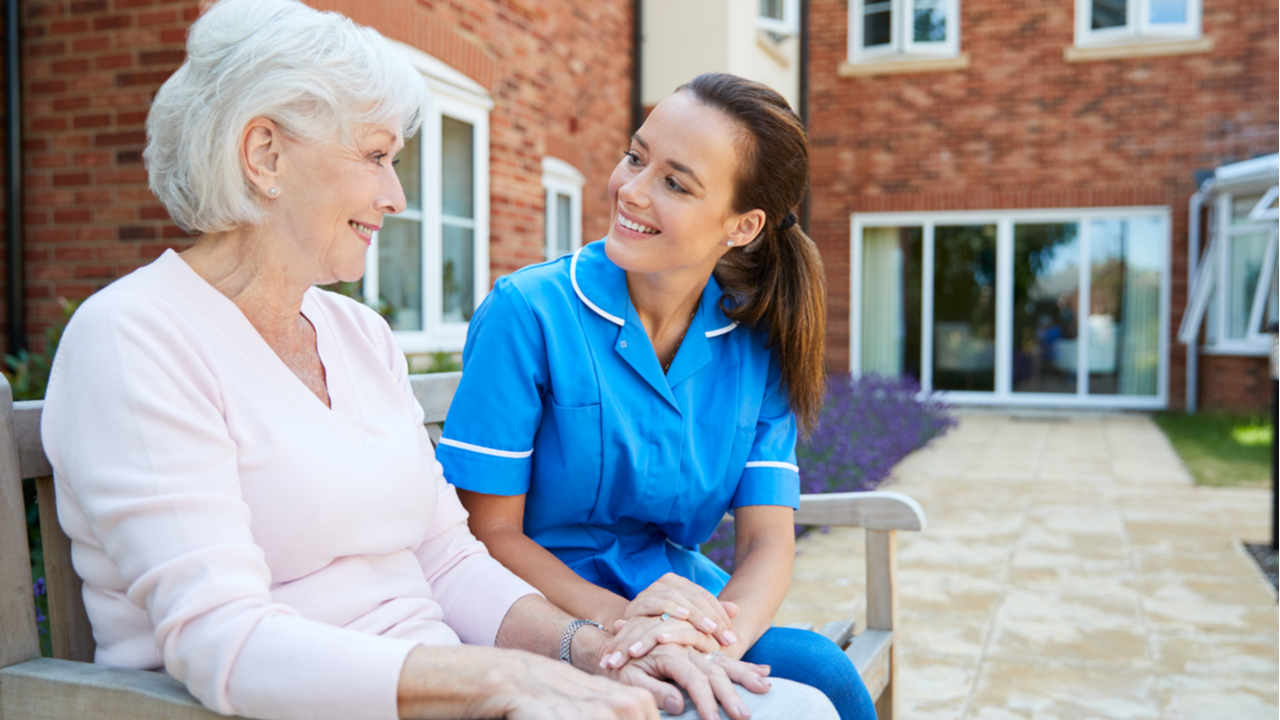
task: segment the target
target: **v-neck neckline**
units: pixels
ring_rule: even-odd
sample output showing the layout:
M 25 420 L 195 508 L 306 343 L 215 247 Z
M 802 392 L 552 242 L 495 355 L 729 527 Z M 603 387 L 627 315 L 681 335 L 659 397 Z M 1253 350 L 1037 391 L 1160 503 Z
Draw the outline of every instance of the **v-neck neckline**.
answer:
M 316 335 L 316 349 L 325 374 L 326 391 L 329 397 L 328 406 L 287 366 L 233 301 L 210 284 L 173 250 L 167 250 L 158 260 L 173 268 L 175 284 L 180 291 L 188 294 L 198 307 L 204 310 L 235 348 L 242 352 L 248 361 L 265 375 L 293 401 L 303 406 L 317 407 L 328 412 L 360 417 L 359 404 L 355 398 L 340 346 L 332 334 L 331 324 L 324 308 L 312 294 L 325 291 L 310 287 L 304 295 L 300 313 L 311 325 Z

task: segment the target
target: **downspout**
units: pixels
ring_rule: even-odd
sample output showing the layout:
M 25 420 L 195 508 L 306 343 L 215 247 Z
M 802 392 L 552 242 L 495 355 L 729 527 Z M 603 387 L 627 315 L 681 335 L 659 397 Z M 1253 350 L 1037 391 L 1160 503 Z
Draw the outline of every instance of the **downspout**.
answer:
M 633 58 L 631 100 L 631 134 L 635 133 L 644 122 L 644 111 L 642 103 L 642 66 L 643 56 L 642 45 L 644 36 L 643 29 L 643 0 L 633 0 Z
M 6 225 L 6 302 L 8 339 L 7 352 L 13 354 L 26 347 L 23 237 L 21 127 L 21 80 L 19 64 L 20 48 L 19 0 L 8 0 L 6 4 L 6 159 L 5 188 Z
M 809 19 L 810 4 L 808 0 L 800 0 L 799 75 L 798 89 L 799 97 L 799 106 L 798 111 L 801 121 L 807 132 L 809 131 L 809 66 L 810 44 Z M 800 224 L 806 233 L 811 233 L 809 227 L 811 199 L 810 188 L 806 186 L 804 198 L 802 202 Z
M 1200 239 L 1201 218 L 1204 200 L 1212 193 L 1213 181 L 1208 179 L 1191 197 L 1189 201 L 1188 228 L 1188 251 L 1187 276 L 1188 302 L 1190 302 L 1190 292 L 1198 267 L 1200 255 Z M 1190 415 L 1196 414 L 1198 407 L 1198 361 L 1199 345 L 1198 338 L 1188 344 L 1186 349 L 1185 412 Z

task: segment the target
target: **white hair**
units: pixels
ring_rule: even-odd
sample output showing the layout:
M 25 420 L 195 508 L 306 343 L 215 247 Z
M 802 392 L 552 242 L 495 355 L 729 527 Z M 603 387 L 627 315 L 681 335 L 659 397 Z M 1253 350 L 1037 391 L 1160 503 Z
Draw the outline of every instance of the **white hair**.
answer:
M 425 82 L 407 58 L 375 30 L 357 25 L 338 13 L 316 11 L 295 0 L 218 0 L 190 27 L 186 60 L 158 91 L 147 119 L 147 146 L 144 153 L 151 191 L 163 202 L 174 221 L 187 232 L 198 234 L 254 225 L 262 220 L 257 191 L 248 183 L 239 156 L 243 130 L 254 117 L 269 118 L 292 138 L 350 143 L 356 127 L 367 124 L 400 125 L 407 140 L 418 128 L 427 92 Z

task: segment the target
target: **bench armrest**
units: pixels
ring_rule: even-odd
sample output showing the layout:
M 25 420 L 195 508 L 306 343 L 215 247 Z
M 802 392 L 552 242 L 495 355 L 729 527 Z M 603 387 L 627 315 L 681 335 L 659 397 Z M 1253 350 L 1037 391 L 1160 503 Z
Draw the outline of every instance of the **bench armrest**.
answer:
M 825 525 L 862 527 L 871 530 L 900 530 L 923 531 L 927 524 L 925 513 L 919 504 L 909 496 L 894 492 L 849 492 L 801 496 L 801 507 L 795 514 L 794 523 L 804 525 Z

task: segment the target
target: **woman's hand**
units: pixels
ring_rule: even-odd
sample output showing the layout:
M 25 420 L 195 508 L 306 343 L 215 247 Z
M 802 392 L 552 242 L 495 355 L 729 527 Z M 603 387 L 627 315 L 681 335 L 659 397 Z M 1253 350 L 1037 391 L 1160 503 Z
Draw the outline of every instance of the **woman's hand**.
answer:
M 502 717 L 520 720 L 659 720 L 651 690 L 643 687 L 630 687 L 607 677 L 591 675 L 562 662 L 520 650 L 497 650 L 467 646 L 429 648 L 420 646 L 411 652 L 402 671 L 398 695 L 399 717 L 404 718 L 483 718 Z
M 627 620 L 642 616 L 660 616 L 666 614 L 673 618 L 686 620 L 696 629 L 717 639 L 721 645 L 728 646 L 737 642 L 730 619 L 737 614 L 738 608 L 735 604 L 721 601 L 705 589 L 689 580 L 673 573 L 667 573 L 637 595 L 624 612 L 622 619 Z
M 767 668 L 733 659 L 721 653 L 704 654 L 686 646 L 670 644 L 658 646 L 643 657 L 633 659 L 611 673 L 621 681 L 649 691 L 659 706 L 674 716 L 684 712 L 684 699 L 679 689 L 664 679 L 672 680 L 686 691 L 696 707 L 701 720 L 719 720 L 718 704 L 735 720 L 748 720 L 750 713 L 735 688 L 736 683 L 757 694 L 766 693 L 770 687 Z
M 606 646 L 600 667 L 610 669 L 621 667 L 628 659 L 642 657 L 659 644 L 672 644 L 689 646 L 705 654 L 720 650 L 720 644 L 715 638 L 695 628 L 688 621 L 669 618 L 665 620 L 661 617 L 642 616 L 624 620 L 618 620 L 615 626 L 615 635 Z

